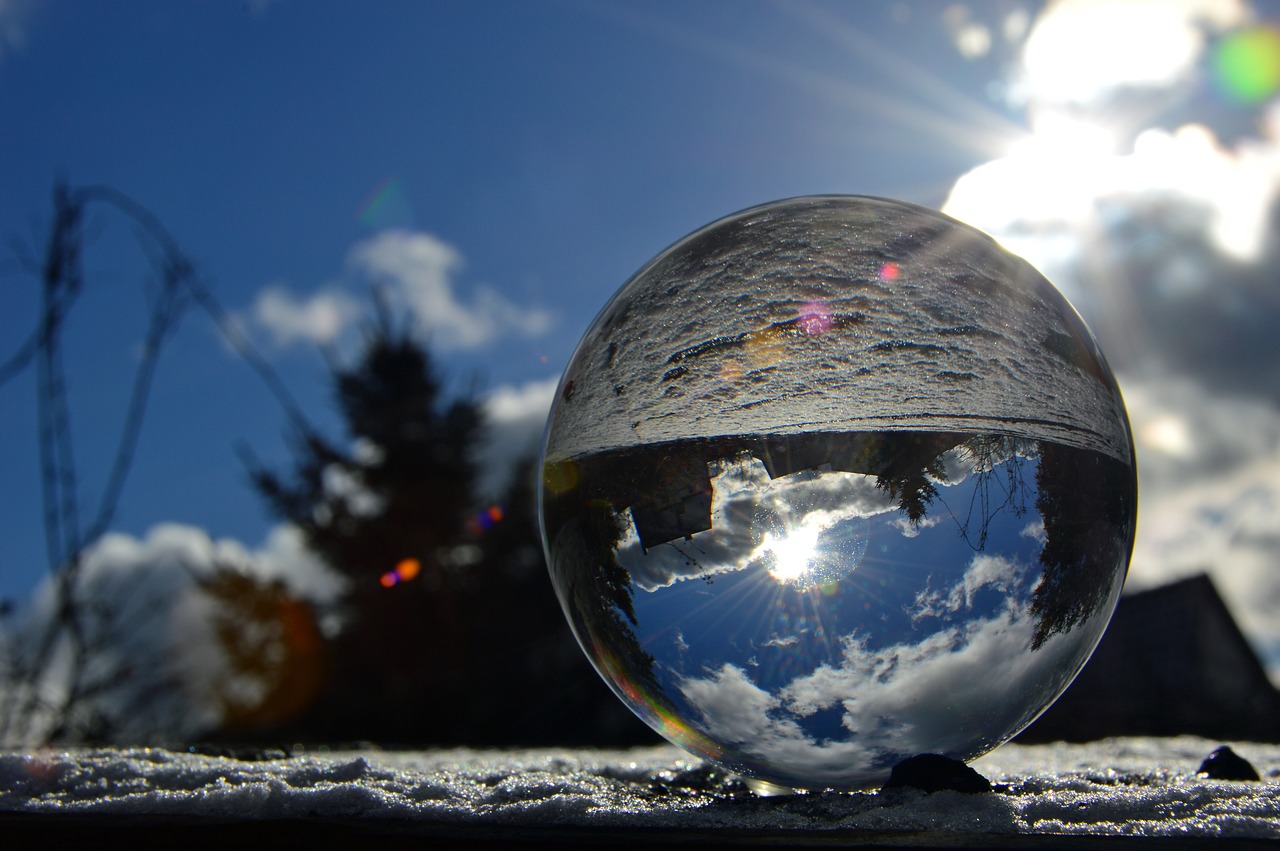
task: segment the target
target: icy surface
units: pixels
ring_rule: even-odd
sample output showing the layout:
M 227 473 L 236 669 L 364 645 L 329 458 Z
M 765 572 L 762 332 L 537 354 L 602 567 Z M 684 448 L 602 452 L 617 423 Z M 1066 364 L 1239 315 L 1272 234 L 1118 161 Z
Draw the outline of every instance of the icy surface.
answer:
M 995 794 L 926 793 L 910 790 L 860 794 L 829 793 L 759 798 L 736 779 L 719 775 L 670 746 L 621 751 L 550 750 L 393 752 L 373 750 L 299 754 L 254 762 L 157 749 L 94 749 L 36 752 L 0 752 L 0 812 L 152 815 L 244 821 L 309 817 L 412 820 L 422 824 L 563 827 L 768 830 L 772 832 L 841 830 L 1027 834 L 1118 834 L 1154 836 L 1280 838 L 1280 746 L 1237 744 L 1234 749 L 1258 768 L 1262 782 L 1211 781 L 1195 776 L 1196 768 L 1218 742 L 1193 738 L 1135 739 L 1079 745 L 1006 746 L 972 764 L 998 788 Z

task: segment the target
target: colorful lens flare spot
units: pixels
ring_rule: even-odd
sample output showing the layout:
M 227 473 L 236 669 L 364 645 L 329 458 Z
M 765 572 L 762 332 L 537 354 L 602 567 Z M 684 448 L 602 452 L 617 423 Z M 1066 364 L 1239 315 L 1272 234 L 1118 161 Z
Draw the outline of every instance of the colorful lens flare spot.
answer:
M 1241 103 L 1256 103 L 1266 99 L 1280 91 L 1280 31 L 1272 27 L 1258 26 L 1236 32 L 1226 37 L 1218 46 L 1214 55 L 1213 68 L 1220 88 L 1228 98 Z
M 543 467 L 543 486 L 547 491 L 557 494 L 564 493 L 576 487 L 579 477 L 577 466 L 569 460 L 546 462 Z
M 361 224 L 374 230 L 380 230 L 396 228 L 411 228 L 415 222 L 407 195 L 399 178 L 388 177 L 376 186 L 362 202 L 356 211 L 356 220 Z
M 799 327 L 805 335 L 815 336 L 823 334 L 830 329 L 833 323 L 833 317 L 826 304 L 819 302 L 808 302 L 801 308 L 799 320 Z
M 718 373 L 719 379 L 724 382 L 733 383 L 741 380 L 745 373 L 743 366 L 738 361 L 730 360 L 723 364 Z
M 900 268 L 897 263 L 891 262 L 886 262 L 881 267 L 878 274 L 881 281 L 888 282 L 896 281 L 900 274 Z
M 760 369 L 774 366 L 781 362 L 786 350 L 786 342 L 779 334 L 768 328 L 767 330 L 750 334 L 744 339 L 744 349 L 748 363 L 752 369 Z
M 596 657 L 600 671 L 626 695 L 642 719 L 652 728 L 665 737 L 692 752 L 714 759 L 723 758 L 724 748 L 697 729 L 691 726 L 660 701 L 655 699 L 642 685 L 631 678 L 615 656 L 606 649 L 600 648 Z
M 410 558 L 400 561 L 394 569 L 383 574 L 379 579 L 380 584 L 386 588 L 391 588 L 403 582 L 407 582 L 416 578 L 421 570 L 420 560 Z
M 505 513 L 503 507 L 495 504 L 473 515 L 468 521 L 468 530 L 473 537 L 477 537 L 495 526 L 504 519 Z

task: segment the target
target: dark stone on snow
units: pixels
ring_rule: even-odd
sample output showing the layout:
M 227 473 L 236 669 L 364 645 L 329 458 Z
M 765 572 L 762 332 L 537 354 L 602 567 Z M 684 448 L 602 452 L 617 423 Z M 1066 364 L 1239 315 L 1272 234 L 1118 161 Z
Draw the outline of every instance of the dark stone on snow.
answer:
M 937 754 L 921 754 L 907 759 L 895 765 L 882 791 L 892 788 L 915 788 L 930 793 L 947 790 L 969 793 L 989 793 L 993 788 L 986 778 L 961 761 Z
M 1260 777 L 1255 768 L 1248 761 L 1237 754 L 1228 746 L 1223 745 L 1217 748 L 1202 762 L 1197 772 L 1211 779 L 1228 780 L 1242 780 L 1259 781 Z

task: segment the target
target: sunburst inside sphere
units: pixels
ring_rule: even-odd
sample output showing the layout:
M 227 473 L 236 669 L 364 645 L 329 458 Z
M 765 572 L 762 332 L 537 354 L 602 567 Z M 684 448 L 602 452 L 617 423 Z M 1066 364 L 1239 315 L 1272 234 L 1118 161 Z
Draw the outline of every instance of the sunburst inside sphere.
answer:
M 1112 614 L 1125 577 L 1135 528 L 1136 486 L 1132 441 L 1117 383 L 1092 337 L 1066 300 L 1033 268 L 969 226 L 913 204 L 865 197 L 827 196 L 780 201 L 732 215 L 693 233 L 652 259 L 615 294 L 587 331 L 563 376 L 547 429 L 540 500 L 544 542 L 555 589 L 581 646 L 616 695 L 659 734 L 702 758 L 750 778 L 793 788 L 859 789 L 880 785 L 902 759 L 929 752 L 969 761 L 1022 730 L 1064 690 L 1091 654 Z

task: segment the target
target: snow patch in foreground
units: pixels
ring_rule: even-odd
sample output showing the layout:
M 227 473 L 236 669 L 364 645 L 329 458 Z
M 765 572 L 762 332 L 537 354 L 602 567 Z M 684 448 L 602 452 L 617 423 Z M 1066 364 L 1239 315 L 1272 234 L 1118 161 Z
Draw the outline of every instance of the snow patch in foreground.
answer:
M 1280 838 L 1280 745 L 1238 745 L 1235 749 L 1259 769 L 1263 782 L 1210 781 L 1194 775 L 1199 763 L 1219 743 L 1207 740 L 1127 738 L 1082 745 L 1008 745 L 973 764 L 1001 790 L 993 795 L 925 794 L 916 790 L 758 798 L 735 779 L 722 777 L 676 749 L 667 746 L 619 751 L 561 750 L 384 752 L 376 750 L 334 752 L 252 762 L 157 749 L 79 749 L 66 751 L 0 752 L 0 811 L 15 813 L 192 816 L 236 822 L 309 817 L 413 820 L 428 824 L 617 828 L 924 831 L 1020 834 L 1113 834 L 1161 836 Z

